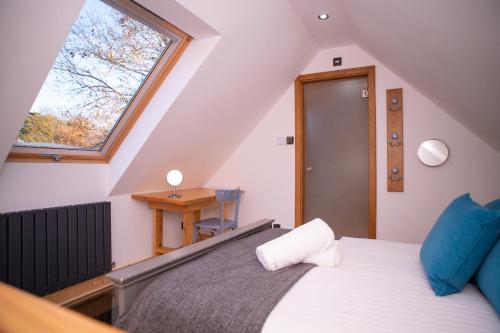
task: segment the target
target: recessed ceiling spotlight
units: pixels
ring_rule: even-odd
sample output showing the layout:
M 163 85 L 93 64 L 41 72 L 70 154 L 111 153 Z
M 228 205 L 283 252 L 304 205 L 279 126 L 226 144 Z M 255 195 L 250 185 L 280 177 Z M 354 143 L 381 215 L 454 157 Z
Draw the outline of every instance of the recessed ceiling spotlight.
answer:
M 330 16 L 330 15 L 326 13 L 322 13 L 318 15 L 318 19 L 323 20 L 327 20 Z

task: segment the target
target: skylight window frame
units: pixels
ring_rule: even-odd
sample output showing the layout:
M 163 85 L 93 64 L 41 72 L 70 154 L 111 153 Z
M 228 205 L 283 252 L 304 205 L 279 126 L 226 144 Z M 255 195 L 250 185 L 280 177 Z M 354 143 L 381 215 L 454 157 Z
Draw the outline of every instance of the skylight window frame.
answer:
M 99 150 L 34 147 L 13 146 L 7 158 L 11 162 L 59 162 L 82 163 L 108 163 L 111 159 L 133 126 L 187 47 L 193 38 L 186 33 L 135 2 L 131 0 L 100 0 L 128 16 L 146 25 L 168 37 L 171 41 L 157 61 L 148 75 L 136 92 L 124 111 L 112 128 L 105 141 Z

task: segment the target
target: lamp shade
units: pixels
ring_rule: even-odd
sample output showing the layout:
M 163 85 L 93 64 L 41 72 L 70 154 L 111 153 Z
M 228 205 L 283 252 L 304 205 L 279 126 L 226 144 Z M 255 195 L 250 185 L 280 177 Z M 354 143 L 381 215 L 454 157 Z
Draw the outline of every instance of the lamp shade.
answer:
M 172 186 L 177 186 L 181 184 L 183 180 L 183 174 L 178 170 L 177 170 L 173 169 L 175 170 L 170 170 L 167 174 L 166 179 L 167 183 Z

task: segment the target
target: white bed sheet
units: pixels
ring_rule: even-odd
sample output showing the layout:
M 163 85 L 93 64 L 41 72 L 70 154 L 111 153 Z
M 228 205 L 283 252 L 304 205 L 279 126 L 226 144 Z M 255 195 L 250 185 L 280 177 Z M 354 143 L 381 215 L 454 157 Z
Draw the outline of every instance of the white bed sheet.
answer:
M 266 320 L 262 332 L 266 333 L 289 332 L 470 332 L 500 332 L 500 318 L 486 299 L 475 286 L 468 284 L 462 293 L 441 297 L 435 296 L 428 283 L 419 259 L 419 245 L 377 240 L 371 240 L 343 237 L 340 242 L 344 256 L 341 266 L 334 268 L 315 267 L 295 284 L 276 306 Z

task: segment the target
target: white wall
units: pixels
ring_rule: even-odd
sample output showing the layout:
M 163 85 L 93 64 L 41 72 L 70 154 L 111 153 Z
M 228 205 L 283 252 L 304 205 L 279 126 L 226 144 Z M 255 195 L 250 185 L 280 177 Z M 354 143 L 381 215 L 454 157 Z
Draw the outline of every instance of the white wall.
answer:
M 376 64 L 377 148 L 377 238 L 410 242 L 422 242 L 437 217 L 452 198 L 465 192 L 471 192 L 474 198 L 482 203 L 500 197 L 500 154 L 435 105 L 379 62 L 357 46 L 350 46 L 321 51 L 310 63 L 302 73 L 310 73 L 332 70 L 332 57 L 343 56 L 342 69 Z M 274 218 L 285 227 L 294 227 L 294 146 L 276 146 L 276 137 L 294 134 L 294 98 L 293 85 L 287 91 L 205 186 L 240 186 L 247 191 L 242 199 L 241 220 L 244 224 L 263 217 Z M 387 193 L 386 188 L 386 134 L 385 89 L 402 87 L 404 96 L 404 135 L 405 193 Z M 436 168 L 426 167 L 417 160 L 416 153 L 419 144 L 427 138 L 440 138 L 450 146 L 450 158 L 443 166 Z
M 0 172 L 0 212 L 7 212 L 60 206 L 93 202 L 104 201 L 107 196 L 106 188 L 107 174 L 107 165 L 101 164 L 87 164 L 59 163 L 5 163 Z
M 153 229 L 153 215 L 151 210 L 146 203 L 132 199 L 130 194 L 111 196 L 106 199 L 111 202 L 112 208 L 112 256 L 117 268 L 146 259 L 153 255 L 152 237 Z M 166 212 L 164 214 L 163 242 L 164 246 L 172 247 L 176 248 L 182 246 L 182 233 L 181 224 L 182 216 L 178 214 Z
M 144 202 L 140 202 L 132 199 L 130 195 L 109 196 L 107 200 L 111 202 L 111 218 L 112 258 L 117 268 L 139 261 L 152 256 L 152 215 L 151 211 Z
M 239 220 L 241 224 L 247 224 L 262 218 L 273 218 L 284 227 L 293 227 L 294 213 L 294 145 L 277 146 L 277 136 L 294 136 L 294 90 L 291 86 L 278 101 L 270 111 L 241 144 L 238 148 L 211 179 L 207 182 L 206 187 L 235 187 L 240 186 L 245 192 L 242 197 Z

